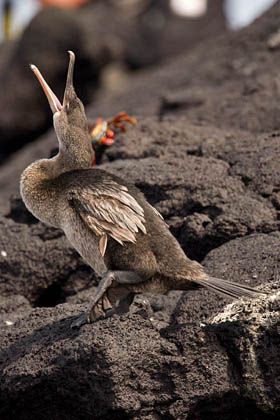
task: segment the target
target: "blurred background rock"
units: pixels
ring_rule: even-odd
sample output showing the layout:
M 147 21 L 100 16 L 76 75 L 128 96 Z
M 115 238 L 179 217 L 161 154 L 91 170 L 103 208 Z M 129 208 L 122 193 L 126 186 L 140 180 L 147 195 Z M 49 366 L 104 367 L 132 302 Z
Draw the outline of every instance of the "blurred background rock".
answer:
M 48 106 L 29 68 L 30 63 L 36 64 L 59 97 L 62 95 L 66 69 L 66 52 L 69 48 L 75 51 L 79 70 L 75 75 L 75 84 L 78 93 L 85 103 L 93 102 L 100 87 L 119 92 L 125 87 L 127 73 L 153 65 L 193 48 L 197 43 L 226 32 L 230 28 L 238 28 L 247 24 L 275 1 L 271 0 L 245 1 L 229 0 L 190 0 L 186 1 L 166 0 L 21 0 L 1 0 L 1 8 L 0 31 L 2 39 L 0 46 L 0 84 L 1 88 L 0 103 L 0 163 L 4 161 L 9 155 L 28 142 L 36 138 L 50 127 L 52 121 Z

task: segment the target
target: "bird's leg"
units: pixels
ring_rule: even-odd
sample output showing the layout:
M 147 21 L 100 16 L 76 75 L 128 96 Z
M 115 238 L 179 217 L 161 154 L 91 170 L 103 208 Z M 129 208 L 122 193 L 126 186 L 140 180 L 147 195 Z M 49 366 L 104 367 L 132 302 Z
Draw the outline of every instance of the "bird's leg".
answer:
M 126 297 L 130 292 L 125 287 L 125 285 L 130 285 L 139 283 L 144 281 L 137 273 L 131 271 L 107 271 L 101 280 L 94 295 L 93 299 L 87 311 L 78 318 L 72 325 L 73 328 L 79 328 L 86 323 L 90 323 L 94 321 L 100 317 L 105 315 L 107 310 L 112 308 L 112 301 L 116 301 L 121 298 L 120 294 Z M 108 292 L 110 288 L 110 297 L 108 297 Z M 117 287 L 124 284 L 123 288 Z

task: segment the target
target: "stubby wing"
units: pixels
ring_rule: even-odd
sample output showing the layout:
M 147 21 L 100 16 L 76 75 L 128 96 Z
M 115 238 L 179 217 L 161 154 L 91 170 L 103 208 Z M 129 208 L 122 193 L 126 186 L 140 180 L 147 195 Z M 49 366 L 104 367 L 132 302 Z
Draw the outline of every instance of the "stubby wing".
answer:
M 92 185 L 82 186 L 77 187 L 69 192 L 68 199 L 79 215 L 87 225 L 100 239 L 99 246 L 103 257 L 106 251 L 108 235 L 113 238 L 122 245 L 126 242 L 136 242 L 136 234 L 139 230 L 146 234 L 144 211 L 135 199 L 128 193 L 127 188 L 111 180 L 103 180 L 103 182 Z
M 160 212 L 154 207 L 150 205 L 150 206 L 156 215 L 162 219 L 163 221 L 164 219 Z

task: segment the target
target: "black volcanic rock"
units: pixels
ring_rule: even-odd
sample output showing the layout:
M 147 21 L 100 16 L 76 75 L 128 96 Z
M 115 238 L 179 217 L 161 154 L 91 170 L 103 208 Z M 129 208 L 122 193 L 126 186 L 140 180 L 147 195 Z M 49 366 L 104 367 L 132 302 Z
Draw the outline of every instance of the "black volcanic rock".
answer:
M 13 210 L 6 217 L 0 216 L 0 291 L 2 298 L 8 298 L 13 295 L 20 295 L 25 297 L 32 306 L 54 306 L 58 303 L 65 301 L 65 296 L 73 294 L 87 286 L 94 284 L 94 278 L 80 257 L 68 242 L 60 230 L 46 226 L 39 222 L 25 209 L 23 205 L 19 199 Z
M 233 303 L 204 289 L 183 293 L 174 291 L 169 296 L 141 295 L 136 298 L 129 314 L 108 318 L 74 332 L 70 327 L 71 323 L 87 306 L 96 285 L 96 277 L 67 242 L 61 232 L 36 221 L 27 211 L 18 197 L 18 176 L 28 164 L 36 159 L 49 156 L 57 141 L 52 130 L 13 156 L 0 169 L 1 202 L 0 207 L 0 340 L 0 419 L 8 419 L 131 419 L 268 420 L 279 417 L 279 245 L 279 123 L 278 100 L 275 88 L 278 78 L 278 49 L 268 49 L 267 41 L 278 29 L 280 7 L 278 2 L 272 10 L 248 28 L 215 41 L 205 42 L 193 50 L 170 63 L 132 78 L 121 96 L 102 94 L 94 106 L 87 110 L 92 117 L 113 115 L 121 110 L 137 112 L 138 126 L 116 136 L 116 142 L 105 154 L 101 167 L 133 181 L 146 194 L 147 198 L 163 215 L 188 255 L 201 261 L 209 274 L 261 288 L 271 295 L 254 301 L 240 300 Z M 15 195 L 9 203 L 10 194 Z
M 253 193 L 244 186 L 240 179 L 229 175 L 229 166 L 224 161 L 192 156 L 187 156 L 183 159 L 176 158 L 162 159 L 149 158 L 138 160 L 117 161 L 102 165 L 105 169 L 116 174 L 122 173 L 126 178 L 130 177 L 145 194 L 149 200 L 162 214 L 173 229 L 173 233 L 178 237 L 184 249 L 191 258 L 201 259 L 211 249 L 230 239 L 256 232 L 267 232 L 278 230 L 279 224 L 277 217 L 277 212 L 270 202 L 265 200 L 262 196 Z
M 279 298 L 262 298 L 255 301 L 239 301 L 229 306 L 211 322 L 204 317 L 216 314 L 226 302 L 219 300 L 209 291 L 185 293 L 173 314 L 171 323 L 166 328 L 156 329 L 154 322 L 138 311 L 122 317 L 117 316 L 83 327 L 80 331 L 72 330 L 70 325 L 74 318 L 83 309 L 82 305 L 65 304 L 50 308 L 38 308 L 18 319 L 14 325 L 1 327 L 1 376 L 0 411 L 2 419 L 27 419 L 66 418 L 111 418 L 150 419 L 156 416 L 182 419 L 186 417 L 207 419 L 211 418 L 237 419 L 239 411 L 245 419 L 272 419 L 271 413 L 279 411 L 279 393 L 276 376 L 278 371 L 278 353 L 279 333 L 277 329 Z M 239 266 L 250 278 L 256 255 L 250 255 L 250 237 L 230 242 L 211 253 L 213 265 L 215 253 L 227 255 L 229 268 L 233 269 L 237 258 L 235 253 L 239 243 L 241 252 L 247 250 L 248 254 L 239 259 Z M 279 234 L 255 235 L 254 250 L 260 255 L 264 250 L 263 245 L 271 243 L 265 254 L 272 265 L 279 259 L 275 252 L 275 245 L 279 246 Z M 265 288 L 275 294 L 279 288 L 279 282 L 271 282 L 270 271 L 262 270 L 262 283 L 270 282 Z M 253 360 L 247 354 L 250 344 L 260 363 L 259 368 L 252 370 Z M 251 343 L 246 337 L 246 329 L 255 336 Z M 262 393 L 258 393 L 260 380 L 262 384 Z M 251 278 L 251 284 L 256 284 L 258 280 Z M 245 378 L 243 369 L 250 375 Z M 237 271 L 234 280 L 239 281 Z M 277 367 L 274 372 L 271 366 Z M 267 375 L 265 369 L 270 369 Z

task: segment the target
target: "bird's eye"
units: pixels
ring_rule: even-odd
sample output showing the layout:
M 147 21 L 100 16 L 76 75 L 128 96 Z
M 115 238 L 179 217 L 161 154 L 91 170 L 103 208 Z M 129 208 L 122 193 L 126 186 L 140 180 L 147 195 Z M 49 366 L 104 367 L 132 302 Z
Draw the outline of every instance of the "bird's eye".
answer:
M 68 102 L 65 107 L 66 112 L 68 113 L 70 110 L 69 102 Z

